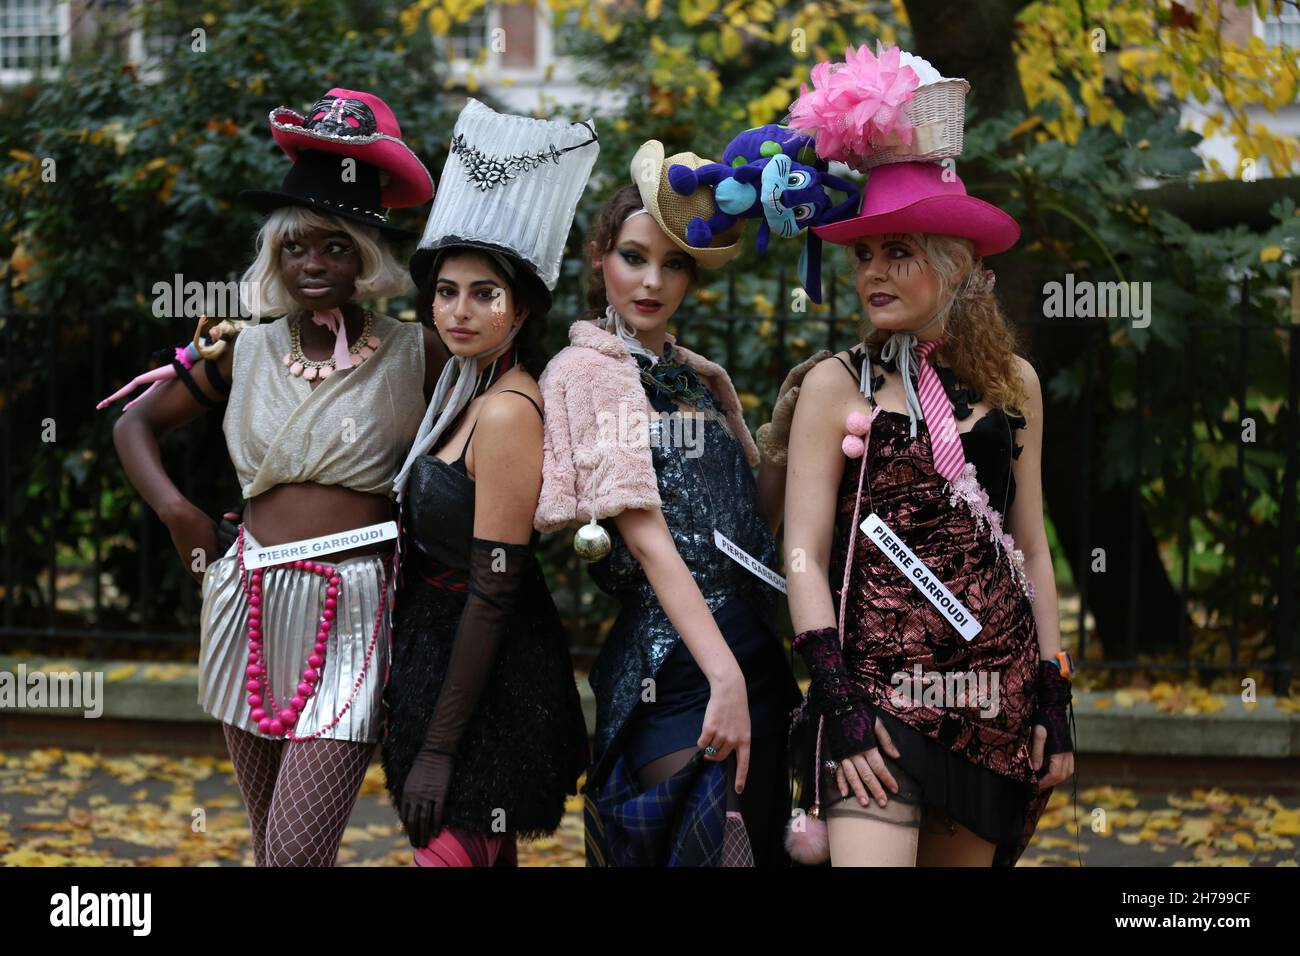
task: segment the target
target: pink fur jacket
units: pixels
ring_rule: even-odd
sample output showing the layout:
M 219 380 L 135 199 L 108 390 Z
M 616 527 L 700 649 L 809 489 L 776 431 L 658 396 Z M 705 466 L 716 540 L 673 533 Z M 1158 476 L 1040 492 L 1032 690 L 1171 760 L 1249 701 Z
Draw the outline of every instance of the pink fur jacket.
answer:
M 569 327 L 570 344 L 551 360 L 540 378 L 545 414 L 543 481 L 534 527 L 543 532 L 615 515 L 626 509 L 658 507 L 661 503 L 649 440 L 648 421 L 651 412 L 635 360 L 621 339 L 586 320 L 577 320 Z M 743 418 L 739 398 L 724 368 L 679 345 L 669 336 L 677 356 L 696 372 L 724 413 L 728 426 L 741 443 L 751 467 L 759 463 L 759 452 Z

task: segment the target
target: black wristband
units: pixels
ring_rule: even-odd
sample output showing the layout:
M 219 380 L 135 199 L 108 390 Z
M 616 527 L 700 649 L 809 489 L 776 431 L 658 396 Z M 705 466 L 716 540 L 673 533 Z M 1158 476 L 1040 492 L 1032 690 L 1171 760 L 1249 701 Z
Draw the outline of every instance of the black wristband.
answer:
M 209 382 L 215 390 L 224 395 L 228 395 L 232 386 L 222 376 L 216 362 L 212 360 L 205 360 L 203 362 L 205 373 Z
M 177 359 L 173 359 L 172 366 L 176 370 L 178 379 L 183 382 L 197 402 L 206 407 L 214 407 L 220 403 L 206 396 L 194 381 L 188 369 Z

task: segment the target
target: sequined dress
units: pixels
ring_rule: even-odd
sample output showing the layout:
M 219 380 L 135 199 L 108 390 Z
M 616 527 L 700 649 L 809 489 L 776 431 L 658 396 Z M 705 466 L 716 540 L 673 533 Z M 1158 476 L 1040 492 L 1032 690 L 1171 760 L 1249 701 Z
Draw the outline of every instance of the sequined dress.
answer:
M 755 478 L 741 448 L 719 416 L 680 412 L 650 423 L 652 456 L 666 523 L 678 550 L 744 671 L 749 694 L 753 736 L 784 732 L 786 718 L 800 697 L 773 626 L 779 593 L 715 546 L 715 529 L 770 568 L 775 564 L 775 541 L 757 511 Z M 630 552 L 611 519 L 601 522 L 613 541 L 610 554 L 590 567 L 592 579 L 603 591 L 617 598 L 622 606 L 590 676 L 597 703 L 594 762 L 588 783 L 599 786 L 653 707 L 671 701 L 675 687 L 665 683 L 661 668 L 685 676 L 693 665 L 689 652 L 665 613 L 641 565 Z M 669 733 L 655 741 L 630 741 L 641 762 L 694 743 L 699 730 L 685 744 L 677 744 Z M 657 679 L 654 704 L 643 700 L 647 680 Z

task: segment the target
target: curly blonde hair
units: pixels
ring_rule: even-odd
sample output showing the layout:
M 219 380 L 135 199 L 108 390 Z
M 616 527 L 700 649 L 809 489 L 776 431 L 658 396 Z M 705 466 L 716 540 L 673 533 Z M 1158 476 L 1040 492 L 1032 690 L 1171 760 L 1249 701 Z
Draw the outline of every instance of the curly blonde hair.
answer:
M 939 363 L 952 369 L 958 381 L 979 390 L 990 405 L 1022 414 L 1028 401 L 1016 359 L 1018 339 L 998 305 L 991 282 L 985 282 L 982 263 L 975 254 L 973 243 L 968 239 L 936 234 L 908 233 L 908 238 L 923 250 L 939 281 L 939 301 L 948 303 L 944 324 L 944 341 L 934 355 Z M 890 336 L 890 331 L 876 328 L 864 317 L 859 330 L 861 340 L 872 347 L 875 355 Z M 850 256 L 854 255 L 854 245 L 849 245 Z

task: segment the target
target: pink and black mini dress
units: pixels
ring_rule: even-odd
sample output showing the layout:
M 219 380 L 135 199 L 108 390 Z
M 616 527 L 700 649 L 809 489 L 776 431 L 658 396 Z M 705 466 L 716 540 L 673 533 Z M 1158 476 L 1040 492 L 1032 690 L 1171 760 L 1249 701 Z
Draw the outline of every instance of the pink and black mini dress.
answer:
M 1037 790 L 1030 762 L 1031 718 L 1035 711 L 1039 648 L 1030 587 L 1010 536 L 1002 534 L 1002 517 L 1008 513 L 1016 490 L 1010 462 L 1020 453 L 1013 431 L 1026 425 L 1024 417 L 994 407 L 960 437 L 968 465 L 973 465 L 978 485 L 950 483 L 935 470 L 928 430 L 922 420 L 913 439 L 908 415 L 879 409 L 867 435 L 866 472 L 858 502 L 859 460 L 848 459 L 839 491 L 830 578 L 835 605 L 839 606 L 850 529 L 858 503 L 859 521 L 874 513 L 926 565 L 982 626 L 968 642 L 866 533 L 856 534 L 844 621 L 843 658 L 851 679 L 865 692 L 901 754 L 897 763 L 911 780 L 912 801 L 944 810 L 950 819 L 996 845 L 995 864 L 1013 865 L 1028 843 L 1051 792 Z M 984 700 L 964 699 L 959 707 L 924 692 L 950 675 L 981 675 Z M 958 421 L 969 417 L 980 394 L 958 385 L 949 369 L 935 366 Z M 836 356 L 856 384 L 861 379 L 862 346 L 850 352 L 852 364 Z M 824 775 L 820 794 L 828 807 L 841 798 L 834 780 Z

